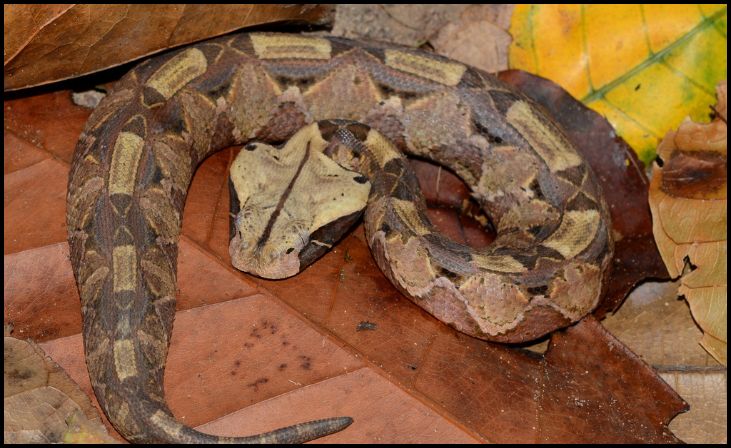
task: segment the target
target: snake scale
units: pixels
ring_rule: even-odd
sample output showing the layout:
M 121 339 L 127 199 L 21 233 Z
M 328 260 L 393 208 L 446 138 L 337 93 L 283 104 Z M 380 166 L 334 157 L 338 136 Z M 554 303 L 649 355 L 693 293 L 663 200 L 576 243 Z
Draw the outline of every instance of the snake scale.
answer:
M 545 112 L 523 95 L 484 72 L 433 54 L 397 46 L 331 37 L 261 33 L 243 33 L 210 40 L 146 60 L 122 78 L 91 115 L 77 145 L 69 178 L 67 218 L 72 264 L 82 303 L 84 349 L 91 381 L 99 403 L 119 433 L 132 442 L 303 442 L 343 429 L 353 420 L 343 417 L 310 422 L 251 437 L 227 438 L 203 434 L 177 422 L 164 401 L 163 374 L 175 311 L 177 245 L 187 189 L 198 163 L 217 150 L 236 144 L 248 144 L 241 153 L 263 155 L 268 162 L 261 167 L 244 164 L 244 177 L 277 180 L 280 158 L 294 159 L 294 175 L 268 205 L 256 200 L 257 192 L 244 198 L 232 232 L 231 251 L 233 262 L 268 277 L 288 277 L 312 261 L 345 231 L 366 201 L 366 236 L 379 267 L 399 290 L 436 318 L 474 337 L 501 342 L 529 341 L 580 319 L 595 307 L 603 290 L 613 249 L 606 206 L 589 167 Z M 427 218 L 416 178 L 408 169 L 400 150 L 438 162 L 460 176 L 492 219 L 498 235 L 491 245 L 479 251 L 454 242 L 435 231 Z M 308 208 L 289 197 L 304 174 L 324 191 L 332 178 L 360 188 L 363 204 L 324 220 L 297 218 L 298 209 Z

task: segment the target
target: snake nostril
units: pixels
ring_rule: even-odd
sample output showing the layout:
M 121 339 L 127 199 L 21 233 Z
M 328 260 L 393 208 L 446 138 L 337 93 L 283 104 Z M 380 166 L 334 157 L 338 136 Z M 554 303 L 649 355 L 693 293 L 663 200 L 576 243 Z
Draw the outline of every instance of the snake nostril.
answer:
M 294 249 L 295 248 L 288 248 L 286 252 L 286 254 L 290 254 Z

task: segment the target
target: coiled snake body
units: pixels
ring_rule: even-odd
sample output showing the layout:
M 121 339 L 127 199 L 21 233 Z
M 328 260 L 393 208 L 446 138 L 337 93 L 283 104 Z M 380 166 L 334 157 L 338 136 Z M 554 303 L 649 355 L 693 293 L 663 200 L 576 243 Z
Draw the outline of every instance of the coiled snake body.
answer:
M 308 423 L 249 438 L 231 439 L 202 434 L 177 422 L 165 404 L 162 385 L 165 361 L 174 317 L 177 244 L 185 196 L 195 167 L 208 155 L 227 146 L 256 141 L 240 153 L 263 156 L 261 167 L 245 163 L 235 184 L 265 176 L 253 187 L 237 186 L 241 212 L 237 218 L 230 250 L 235 264 L 268 277 L 290 276 L 316 258 L 348 228 L 367 200 L 366 235 L 379 266 L 398 289 L 435 317 L 463 332 L 487 340 L 514 342 L 533 339 L 578 320 L 596 307 L 612 252 L 608 213 L 590 169 L 552 121 L 534 103 L 488 74 L 442 57 L 407 48 L 328 37 L 256 33 L 234 35 L 208 41 L 147 60 L 128 73 L 92 114 L 78 143 L 70 175 L 67 214 L 72 263 L 82 302 L 84 347 L 91 381 L 101 406 L 121 435 L 134 442 L 301 442 L 335 432 L 350 424 L 350 418 L 336 418 Z M 477 251 L 440 236 L 428 222 L 417 183 L 396 148 L 437 161 L 461 176 L 495 224 L 498 238 L 488 247 Z M 354 185 L 362 203 L 333 213 L 316 194 L 307 195 L 307 206 L 289 197 L 306 176 L 324 191 L 331 185 Z M 289 169 L 293 174 L 278 196 L 257 195 L 255 190 Z M 299 213 L 314 211 L 326 210 L 327 219 Z M 281 148 L 270 146 L 292 139 Z

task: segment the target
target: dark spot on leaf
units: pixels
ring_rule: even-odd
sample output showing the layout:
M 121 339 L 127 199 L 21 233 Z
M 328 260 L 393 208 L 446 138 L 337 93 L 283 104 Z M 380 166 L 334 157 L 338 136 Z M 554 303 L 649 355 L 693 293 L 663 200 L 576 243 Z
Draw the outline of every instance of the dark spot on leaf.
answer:
M 303 355 L 299 355 L 300 363 L 300 367 L 304 369 L 305 370 L 310 370 L 311 368 L 311 358 L 307 356 Z
M 254 390 L 258 390 L 259 385 L 262 385 L 268 383 L 268 378 L 261 377 L 263 378 L 258 378 L 258 379 L 251 383 L 247 384 L 247 387 L 250 387 L 254 389 Z
M 372 322 L 365 321 L 361 321 L 356 327 L 356 331 L 372 330 L 371 331 L 378 329 L 377 328 L 377 324 Z
M 672 196 L 697 199 L 704 199 L 707 194 L 713 193 L 726 186 L 726 179 L 727 161 L 725 155 L 712 151 L 675 151 L 666 162 L 662 172 L 662 182 L 661 187 L 662 191 Z

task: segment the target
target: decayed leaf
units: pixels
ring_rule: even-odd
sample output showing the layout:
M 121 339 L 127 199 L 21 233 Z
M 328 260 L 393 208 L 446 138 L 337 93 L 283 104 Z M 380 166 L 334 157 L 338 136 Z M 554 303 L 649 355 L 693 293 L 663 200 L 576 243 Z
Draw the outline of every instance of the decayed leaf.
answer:
M 682 276 L 679 293 L 687 299 L 694 317 L 704 332 L 700 344 L 721 363 L 726 364 L 727 269 L 726 258 L 727 201 L 726 197 L 727 169 L 726 81 L 718 87 L 719 104 L 718 117 L 709 124 L 699 124 L 686 119 L 675 132 L 669 132 L 656 151 L 664 162 L 662 167 L 655 166 L 650 192 L 650 204 L 653 216 L 653 232 L 664 261 L 672 277 Z
M 330 6 L 245 4 L 241 5 L 173 5 L 131 4 L 109 5 L 31 5 L 4 5 L 4 91 L 45 84 L 94 72 L 119 65 L 159 51 L 230 32 L 242 27 L 287 20 L 294 20 L 321 23 L 331 20 Z
M 524 5 L 516 7 L 510 31 L 514 39 L 510 52 L 510 65 L 552 79 L 593 109 L 605 115 L 622 136 L 637 152 L 641 160 L 647 165 L 653 160 L 657 143 L 668 130 L 675 128 L 689 114 L 696 122 L 707 118 L 707 104 L 713 103 L 713 87 L 727 74 L 726 5 L 649 5 Z
M 116 441 L 108 435 L 95 409 L 86 396 L 61 368 L 48 358 L 39 347 L 31 342 L 26 342 L 10 337 L 4 337 L 4 434 L 5 442 L 16 443 L 52 443 L 76 441 L 90 443 L 113 443 Z

